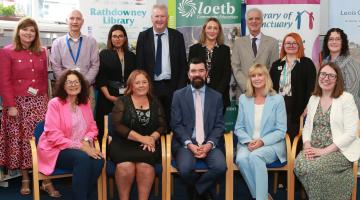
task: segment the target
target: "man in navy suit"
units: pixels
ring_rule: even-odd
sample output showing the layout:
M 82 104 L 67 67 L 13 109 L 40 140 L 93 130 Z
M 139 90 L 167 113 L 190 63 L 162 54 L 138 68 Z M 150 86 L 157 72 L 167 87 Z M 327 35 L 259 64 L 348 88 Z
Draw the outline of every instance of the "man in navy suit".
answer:
M 221 94 L 205 85 L 207 79 L 208 73 L 205 62 L 197 58 L 192 58 L 189 63 L 188 77 L 192 84 L 174 92 L 171 110 L 171 125 L 174 135 L 172 143 L 172 152 L 175 158 L 180 175 L 182 179 L 187 185 L 189 189 L 192 188 L 191 194 L 193 199 L 213 199 L 210 191 L 216 180 L 226 172 L 226 164 L 224 154 L 219 148 L 219 141 L 223 136 L 224 131 L 223 106 L 222 98 Z M 208 171 L 200 176 L 194 172 L 196 160 L 202 160 L 208 165 Z
M 162 4 L 157 4 L 153 6 L 151 18 L 153 26 L 150 28 L 140 33 L 138 37 L 136 51 L 137 67 L 146 71 L 150 76 L 153 82 L 154 89 L 154 93 L 162 103 L 168 120 L 170 116 L 171 99 L 174 91 L 183 87 L 187 84 L 186 69 L 186 53 L 183 35 L 178 31 L 167 27 L 168 23 L 168 14 L 167 7 Z

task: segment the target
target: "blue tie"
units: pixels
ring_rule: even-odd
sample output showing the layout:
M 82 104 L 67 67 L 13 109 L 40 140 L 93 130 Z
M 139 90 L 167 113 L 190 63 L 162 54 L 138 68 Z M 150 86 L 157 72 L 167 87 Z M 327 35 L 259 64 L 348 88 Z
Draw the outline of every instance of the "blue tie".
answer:
M 154 72 L 156 76 L 159 76 L 162 72 L 162 45 L 161 36 L 165 33 L 160 33 L 162 34 L 156 34 L 157 36 L 157 48 L 155 62 L 155 67 Z

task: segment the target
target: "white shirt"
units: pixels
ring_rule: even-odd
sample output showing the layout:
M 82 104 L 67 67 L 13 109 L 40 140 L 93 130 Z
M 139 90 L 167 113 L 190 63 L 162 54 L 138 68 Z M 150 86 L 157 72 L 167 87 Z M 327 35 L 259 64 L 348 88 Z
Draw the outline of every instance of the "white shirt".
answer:
M 257 40 L 255 42 L 257 47 L 257 51 L 259 49 L 260 41 L 261 41 L 261 37 L 262 33 L 260 33 L 256 36 L 254 36 L 250 34 L 250 38 L 251 42 L 250 45 L 252 45 L 252 40 L 253 38 L 257 38 Z
M 257 139 L 260 138 L 260 134 L 261 122 L 263 112 L 264 104 L 259 105 L 255 104 L 255 107 L 254 112 L 255 110 L 254 117 L 254 131 L 252 137 L 253 139 Z

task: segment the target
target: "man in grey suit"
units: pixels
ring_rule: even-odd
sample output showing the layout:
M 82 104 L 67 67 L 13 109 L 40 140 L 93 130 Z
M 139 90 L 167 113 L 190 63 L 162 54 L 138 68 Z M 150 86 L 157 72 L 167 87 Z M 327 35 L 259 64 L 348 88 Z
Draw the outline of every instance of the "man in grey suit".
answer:
M 269 69 L 273 62 L 279 59 L 279 45 L 278 41 L 274 38 L 265 35 L 261 33 L 261 28 L 263 21 L 263 14 L 261 10 L 257 8 L 253 8 L 248 10 L 246 14 L 246 23 L 250 34 L 246 36 L 240 38 L 236 40 L 232 52 L 232 56 L 231 60 L 232 64 L 232 69 L 238 86 L 237 89 L 237 96 L 245 92 L 246 84 L 246 79 L 248 70 L 254 63 L 265 64 Z

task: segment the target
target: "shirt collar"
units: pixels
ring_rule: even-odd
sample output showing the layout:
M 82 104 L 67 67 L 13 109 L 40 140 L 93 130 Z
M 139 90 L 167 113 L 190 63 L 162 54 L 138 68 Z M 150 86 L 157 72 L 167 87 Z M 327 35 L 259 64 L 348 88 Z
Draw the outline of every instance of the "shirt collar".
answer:
M 68 31 L 67 36 L 68 38 L 74 42 L 76 42 L 80 41 L 78 40 L 83 37 L 84 36 L 81 32 L 80 35 L 79 39 L 77 39 L 77 41 L 74 40 L 71 36 L 69 32 Z
M 165 35 L 168 35 L 168 30 L 169 29 L 165 28 L 164 32 L 161 32 Z M 154 28 L 153 31 L 154 37 L 156 37 L 156 34 L 162 34 L 160 33 L 155 32 Z
M 261 31 L 256 37 L 250 34 L 249 33 L 250 37 L 251 41 L 253 38 L 257 38 L 260 42 L 262 34 Z
M 281 60 L 282 61 L 286 61 L 286 58 L 288 57 L 284 56 Z M 296 62 L 300 63 L 300 58 L 298 58 L 297 57 Z
M 205 91 L 206 85 L 205 85 L 199 89 L 194 88 L 191 84 L 190 86 L 191 86 L 192 93 L 194 93 L 196 91 L 200 91 L 200 93 L 205 93 Z
M 218 43 L 216 41 L 214 48 L 215 48 L 219 47 Z M 203 47 L 206 48 L 206 44 L 204 43 L 200 45 Z

